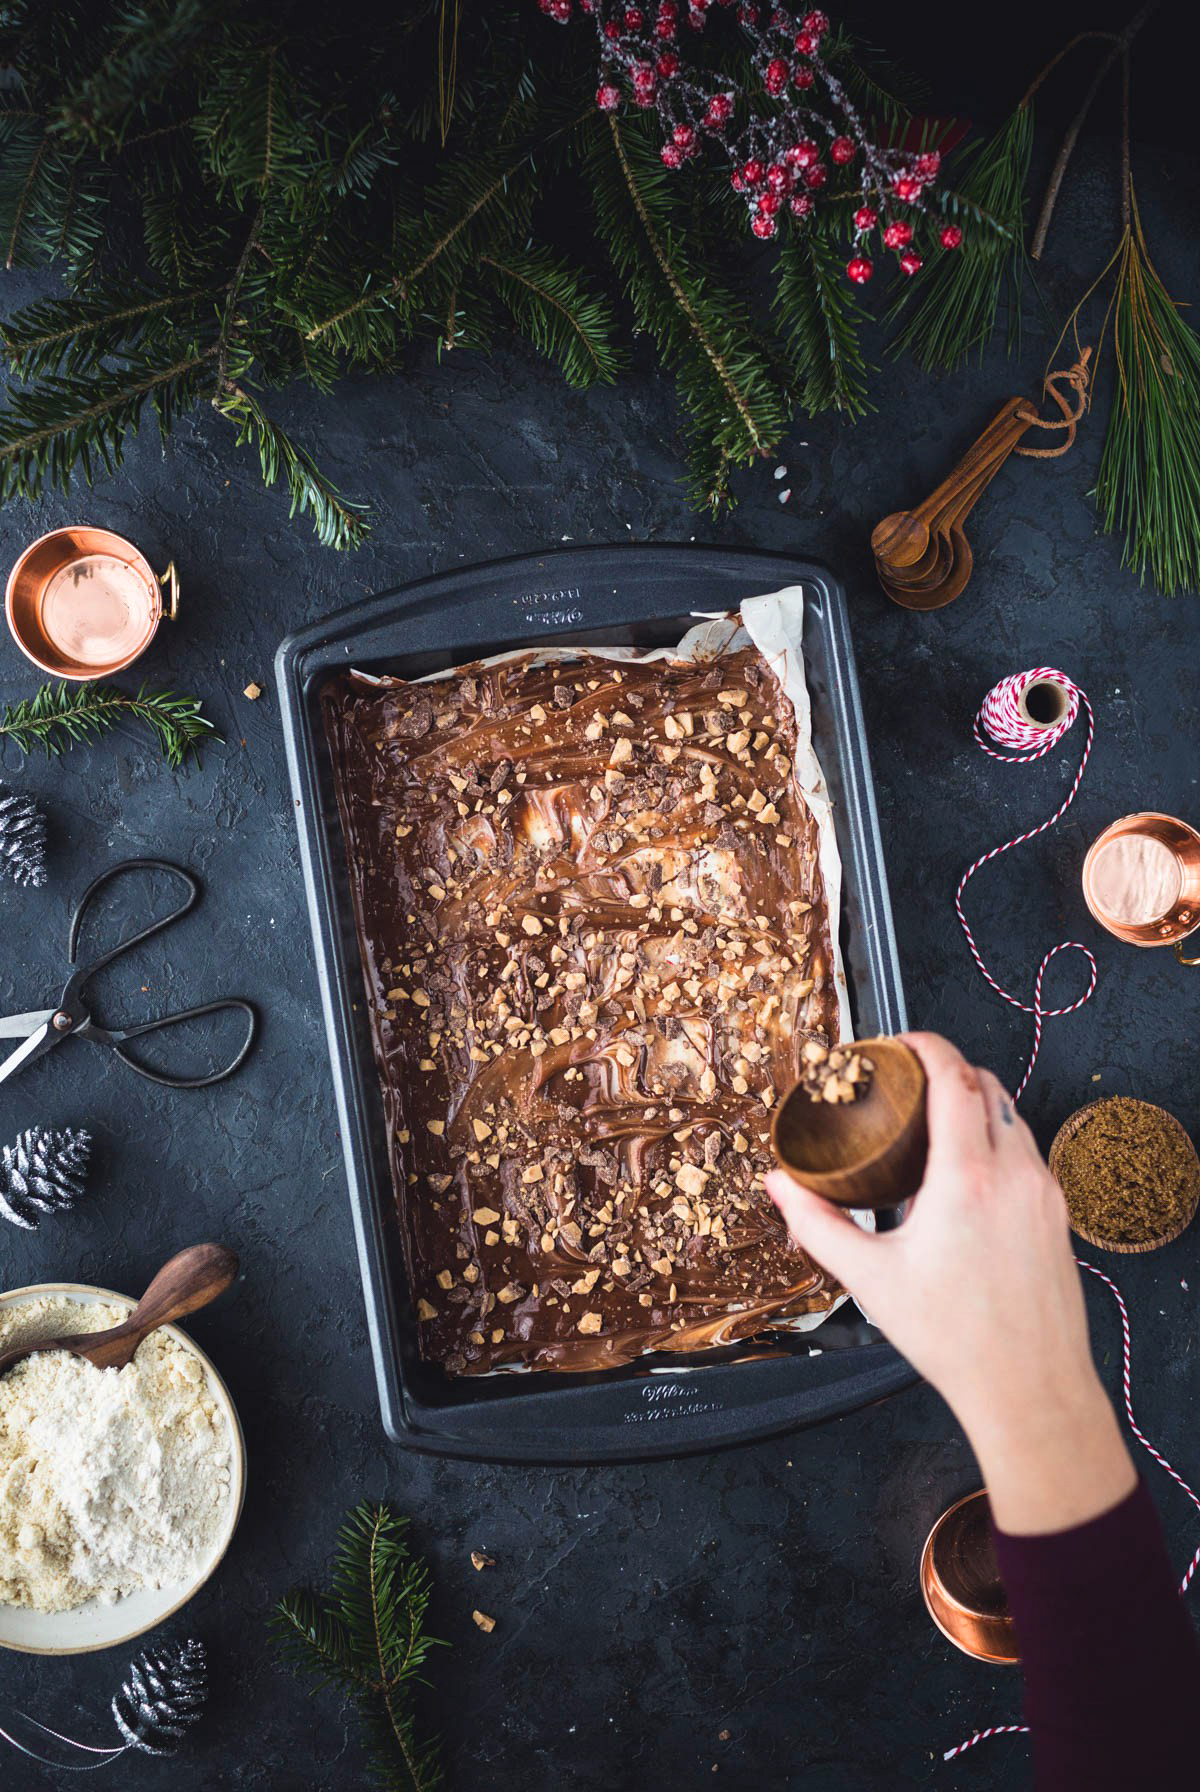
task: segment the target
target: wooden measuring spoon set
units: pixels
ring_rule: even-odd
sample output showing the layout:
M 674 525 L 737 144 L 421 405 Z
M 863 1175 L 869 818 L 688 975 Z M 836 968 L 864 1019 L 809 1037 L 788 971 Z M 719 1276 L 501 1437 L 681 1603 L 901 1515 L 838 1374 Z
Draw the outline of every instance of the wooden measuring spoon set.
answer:
M 930 611 L 947 605 L 963 592 L 973 570 L 973 554 L 962 524 L 979 498 L 1013 451 L 1038 458 L 1054 458 L 1067 451 L 1074 439 L 1076 423 L 1086 403 L 1090 350 L 1085 350 L 1075 368 L 1047 376 L 1044 389 L 1063 414 L 1050 422 L 1039 417 L 1031 401 L 1012 396 L 999 410 L 946 479 L 914 510 L 894 512 L 877 523 L 871 538 L 877 573 L 885 593 L 896 603 L 911 610 Z M 1021 448 L 1017 445 L 1030 428 L 1066 430 L 1064 441 L 1048 449 Z M 1062 381 L 1073 391 L 1068 399 L 1056 382 Z

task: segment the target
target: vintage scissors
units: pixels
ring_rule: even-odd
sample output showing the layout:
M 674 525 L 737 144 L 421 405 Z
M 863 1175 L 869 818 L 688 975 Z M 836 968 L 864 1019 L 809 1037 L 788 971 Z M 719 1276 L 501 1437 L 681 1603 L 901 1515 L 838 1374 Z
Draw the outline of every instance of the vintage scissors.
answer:
M 123 1028 L 108 1029 L 93 1021 L 83 999 L 88 982 L 110 963 L 186 916 L 200 897 L 200 884 L 193 874 L 172 862 L 140 858 L 120 862 L 99 875 L 87 888 L 74 909 L 68 936 L 68 962 L 74 967 L 82 920 L 94 896 L 114 879 L 134 871 L 166 872 L 183 884 L 187 894 L 179 906 L 91 962 L 74 969 L 55 1008 L 0 1018 L 0 1038 L 19 1038 L 24 1041 L 0 1066 L 0 1084 L 68 1038 L 81 1038 L 110 1047 L 127 1066 L 149 1081 L 171 1088 L 200 1088 L 226 1079 L 242 1065 L 252 1046 L 257 1028 L 257 1014 L 249 1003 L 236 997 L 219 1000 Z M 126 1043 L 177 1023 L 229 1010 L 239 1010 L 246 1018 L 246 1035 L 233 1060 L 217 1071 L 197 1077 L 176 1077 L 156 1071 L 136 1061 L 125 1048 Z

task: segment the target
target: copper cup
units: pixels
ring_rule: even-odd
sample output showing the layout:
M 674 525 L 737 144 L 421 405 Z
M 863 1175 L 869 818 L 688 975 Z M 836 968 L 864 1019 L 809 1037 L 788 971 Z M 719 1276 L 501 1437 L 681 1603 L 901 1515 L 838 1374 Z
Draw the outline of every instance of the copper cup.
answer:
M 1181 942 L 1200 927 L 1200 832 L 1176 818 L 1157 812 L 1138 812 L 1119 819 L 1104 830 L 1090 848 L 1082 868 L 1083 896 L 1094 918 L 1113 935 L 1126 943 L 1143 947 L 1173 945 L 1181 964 L 1200 964 L 1200 958 L 1184 956 Z M 1164 915 L 1136 924 L 1115 919 L 1100 906 L 1096 894 L 1095 864 L 1102 849 L 1115 839 L 1136 836 L 1156 840 L 1174 855 L 1180 872 L 1180 887 L 1174 902 Z
M 178 610 L 179 584 L 173 561 L 157 576 L 146 559 L 133 544 L 111 531 L 84 525 L 54 530 L 35 541 L 18 559 L 7 581 L 5 605 L 7 623 L 20 650 L 41 670 L 59 679 L 82 680 L 110 676 L 135 660 L 149 645 L 164 614 L 174 620 Z M 87 577 L 93 567 L 102 568 L 107 590 L 117 593 L 128 620 L 124 636 L 133 643 L 120 652 L 87 656 L 56 640 L 48 623 L 48 602 L 71 576 Z M 169 597 L 164 607 L 164 587 Z
M 986 1490 L 981 1490 L 958 1501 L 939 1518 L 925 1544 L 920 1567 L 921 1590 L 934 1624 L 956 1647 L 977 1659 L 999 1665 L 1012 1665 L 1020 1661 L 1014 1629 L 995 1555 Z

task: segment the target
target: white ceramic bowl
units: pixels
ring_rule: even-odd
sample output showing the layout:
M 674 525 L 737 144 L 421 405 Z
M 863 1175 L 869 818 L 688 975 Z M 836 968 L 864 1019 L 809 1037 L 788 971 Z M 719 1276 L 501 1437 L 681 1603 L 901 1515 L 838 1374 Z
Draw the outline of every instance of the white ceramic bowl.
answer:
M 228 1508 L 221 1532 L 189 1584 L 140 1590 L 109 1604 L 94 1600 L 66 1612 L 49 1614 L 0 1603 L 0 1647 L 36 1654 L 71 1655 L 123 1645 L 159 1625 L 189 1601 L 215 1570 L 232 1540 L 242 1509 L 245 1486 L 245 1445 L 238 1415 L 228 1391 L 210 1360 L 184 1332 L 174 1325 L 161 1328 L 196 1357 L 204 1369 L 209 1391 L 225 1416 L 230 1436 L 231 1481 Z M 116 1305 L 130 1312 L 137 1303 L 132 1298 L 105 1289 L 72 1283 L 37 1284 L 0 1294 L 0 1310 L 48 1296 L 67 1296 L 83 1305 Z

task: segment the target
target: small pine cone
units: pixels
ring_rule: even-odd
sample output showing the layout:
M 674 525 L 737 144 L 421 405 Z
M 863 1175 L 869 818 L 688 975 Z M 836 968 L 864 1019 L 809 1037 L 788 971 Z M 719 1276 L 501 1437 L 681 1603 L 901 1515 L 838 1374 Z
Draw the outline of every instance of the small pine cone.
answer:
M 200 1719 L 207 1696 L 206 1656 L 203 1644 L 193 1638 L 182 1644 L 143 1653 L 132 1664 L 127 1678 L 111 1702 L 113 1716 L 127 1747 L 155 1755 L 174 1754 L 188 1729 Z
M 0 786 L 0 876 L 6 876 L 18 884 L 37 887 L 45 883 L 46 821 L 32 799 Z
M 40 1215 L 70 1208 L 84 1193 L 85 1177 L 92 1143 L 91 1136 L 85 1129 L 43 1130 L 28 1129 L 20 1134 L 14 1143 L 0 1148 L 0 1217 L 28 1230 L 37 1229 Z

